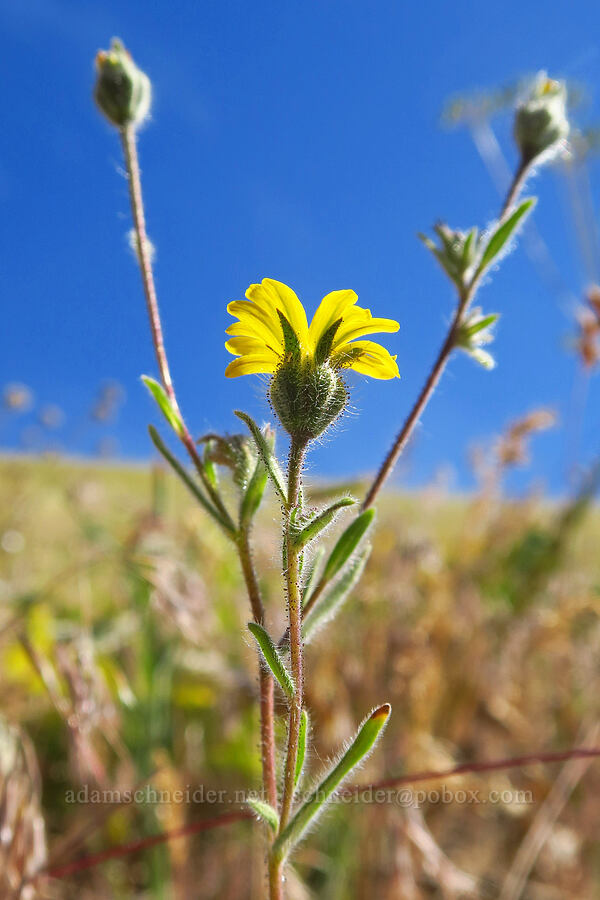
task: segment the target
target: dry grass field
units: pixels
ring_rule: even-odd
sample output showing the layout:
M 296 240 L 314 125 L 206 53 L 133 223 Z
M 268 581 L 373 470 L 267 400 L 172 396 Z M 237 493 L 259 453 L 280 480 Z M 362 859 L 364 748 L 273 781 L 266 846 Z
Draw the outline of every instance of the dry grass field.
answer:
M 4 717 L 23 728 L 26 766 L 18 775 L 23 826 L 39 830 L 29 852 L 44 853 L 54 868 L 107 848 L 239 809 L 235 792 L 256 790 L 260 783 L 255 657 L 249 639 L 239 639 L 249 615 L 240 575 L 230 547 L 170 476 L 160 469 L 6 457 L 0 465 L 0 589 L 2 596 L 2 708 Z M 361 782 L 458 764 L 598 743 L 600 718 L 599 515 L 587 501 L 551 503 L 536 495 L 519 501 L 503 499 L 497 482 L 474 494 L 458 498 L 433 490 L 413 494 L 387 493 L 380 503 L 376 546 L 363 579 L 342 616 L 310 646 L 306 702 L 319 731 L 309 770 L 318 771 L 369 708 L 384 696 L 395 710 L 381 746 L 360 774 Z M 532 900 L 592 899 L 600 890 L 600 769 L 590 760 L 522 767 L 426 782 L 363 805 L 359 816 L 352 803 L 334 804 L 325 829 L 307 839 L 296 858 L 297 886 L 290 881 L 291 896 L 333 898 L 523 897 Z M 261 898 L 263 891 L 261 824 L 246 821 L 198 834 L 191 834 L 40 884 L 40 896 L 63 898 Z M 267 502 L 255 531 L 255 552 L 274 633 L 284 626 L 275 507 Z M 2 767 L 5 785 L 15 784 L 14 760 L 5 734 Z M 146 784 L 146 802 L 118 804 L 117 797 Z M 34 756 L 40 769 L 41 797 L 38 805 Z

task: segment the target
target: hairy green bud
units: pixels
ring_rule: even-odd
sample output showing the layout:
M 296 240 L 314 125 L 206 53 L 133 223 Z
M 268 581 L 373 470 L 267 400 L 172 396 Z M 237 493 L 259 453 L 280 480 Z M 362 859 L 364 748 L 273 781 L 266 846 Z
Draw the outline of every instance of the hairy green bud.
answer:
M 136 66 L 130 54 L 119 39 L 114 38 L 111 43 L 111 48 L 107 51 L 99 51 L 96 57 L 97 78 L 94 90 L 94 98 L 100 110 L 113 125 L 123 128 L 129 125 L 138 126 L 149 114 L 152 94 L 151 83 L 147 75 Z
M 204 462 L 226 467 L 231 470 L 234 481 L 238 487 L 245 490 L 256 467 L 257 457 L 256 445 L 250 435 L 236 434 L 223 436 L 211 433 L 204 436 L 199 441 L 204 444 Z
M 315 364 L 315 360 L 300 357 L 292 354 L 279 368 L 273 377 L 270 388 L 270 399 L 274 410 L 287 432 L 302 443 L 319 436 L 334 422 L 344 409 L 348 398 L 347 390 L 343 380 L 337 371 L 329 363 Z
M 567 93 L 564 82 L 550 80 L 543 71 L 537 77 L 528 97 L 518 106 L 515 117 L 514 132 L 515 139 L 521 153 L 523 163 L 527 164 L 543 156 L 551 154 L 559 149 L 560 145 L 568 136 L 570 128 L 566 113 Z

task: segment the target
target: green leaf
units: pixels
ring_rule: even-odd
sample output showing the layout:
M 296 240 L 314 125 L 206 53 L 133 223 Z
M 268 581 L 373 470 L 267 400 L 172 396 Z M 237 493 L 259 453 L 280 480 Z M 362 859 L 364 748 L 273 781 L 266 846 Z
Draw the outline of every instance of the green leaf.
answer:
M 468 233 L 463 246 L 462 261 L 465 267 L 468 267 L 471 256 L 471 251 L 473 243 L 477 235 L 477 228 L 473 227 Z
M 196 499 L 211 516 L 224 530 L 228 536 L 233 538 L 237 535 L 235 529 L 210 502 L 203 493 L 200 488 L 194 481 L 184 467 L 171 453 L 167 448 L 163 442 L 154 426 L 149 426 L 149 433 L 152 441 L 156 448 L 171 467 L 179 478 Z
M 295 527 L 292 539 L 295 547 L 299 550 L 306 546 L 307 544 L 319 535 L 321 531 L 334 521 L 341 510 L 355 504 L 356 500 L 350 497 L 344 497 L 335 501 L 328 507 L 314 514 L 306 524 L 299 528 Z
M 452 266 L 445 252 L 439 249 L 433 241 L 423 233 L 419 232 L 417 236 L 431 252 L 436 258 L 443 269 L 453 283 L 460 287 L 461 282 L 457 272 Z
M 247 414 L 236 409 L 234 414 L 246 424 L 255 440 L 259 454 L 265 465 L 278 495 L 283 504 L 287 506 L 287 496 L 284 484 L 283 475 L 276 458 L 265 437 L 255 421 Z
M 352 559 L 346 569 L 341 576 L 307 614 L 302 623 L 302 630 L 304 642 L 308 644 L 318 631 L 335 617 L 350 594 L 360 579 L 371 551 L 371 546 L 367 545 L 357 557 Z
M 261 457 L 259 455 L 254 472 L 249 482 L 240 506 L 240 527 L 247 528 L 257 511 L 262 500 L 268 479 L 268 471 Z
M 254 813 L 268 825 L 275 835 L 279 828 L 279 816 L 276 810 L 268 803 L 257 798 L 250 797 L 246 799 L 247 805 L 251 808 Z
M 179 414 L 172 405 L 162 385 L 148 376 L 142 375 L 141 379 L 153 397 L 167 421 L 176 433 L 178 437 L 182 437 L 184 433 L 184 428 L 183 423 Z
M 490 236 L 477 269 L 477 275 L 481 274 L 492 262 L 499 254 L 516 231 L 517 227 L 521 224 L 537 202 L 536 198 L 528 198 L 520 203 L 516 210 L 504 221 L 499 224 Z
M 305 709 L 302 709 L 301 714 L 298 742 L 298 748 L 295 771 L 294 786 L 296 786 L 301 776 L 305 760 L 308 730 L 308 715 Z
M 495 368 L 496 362 L 492 354 L 480 347 L 474 347 L 474 348 L 467 350 L 468 355 L 486 369 L 491 370 Z
M 204 470 L 207 480 L 214 490 L 218 490 L 219 482 L 217 469 L 213 461 L 209 457 L 208 451 L 210 447 L 206 446 L 202 459 Z
M 323 546 L 319 546 L 314 555 L 311 561 L 302 590 L 302 603 L 305 604 L 309 598 L 316 581 L 319 571 L 320 565 L 325 555 L 325 549 Z
M 371 508 L 361 513 L 348 527 L 339 538 L 328 559 L 321 579 L 322 583 L 329 581 L 340 571 L 357 547 L 371 525 L 375 515 L 375 509 Z
M 281 860 L 285 859 L 293 847 L 302 837 L 315 818 L 322 811 L 334 792 L 355 767 L 363 761 L 372 750 L 378 738 L 381 734 L 390 716 L 391 706 L 387 703 L 373 711 L 363 723 L 353 741 L 337 763 L 299 809 L 273 844 L 272 852 L 276 859 Z
M 295 693 L 295 689 L 291 676 L 287 670 L 270 636 L 264 627 L 258 623 L 250 622 L 247 626 L 255 639 L 261 651 L 263 657 L 268 667 L 273 675 L 288 698 L 292 699 Z
M 501 314 L 495 313 L 483 317 L 470 326 L 467 319 L 464 328 L 464 334 L 466 338 L 470 338 L 479 332 L 493 325 L 499 318 Z

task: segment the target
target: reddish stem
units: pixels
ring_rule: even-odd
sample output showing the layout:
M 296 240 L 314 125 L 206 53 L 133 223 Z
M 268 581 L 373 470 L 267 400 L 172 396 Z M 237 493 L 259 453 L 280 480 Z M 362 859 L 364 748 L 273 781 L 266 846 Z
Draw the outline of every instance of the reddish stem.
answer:
M 593 748 L 574 748 L 563 751 L 541 752 L 497 760 L 466 763 L 441 771 L 429 770 L 385 779 L 371 784 L 351 786 L 340 791 L 347 796 L 355 792 L 374 791 L 432 780 L 439 780 L 460 775 L 510 769 L 537 764 L 551 764 L 573 759 L 588 759 L 600 757 L 600 747 Z M 111 848 L 100 853 L 84 857 L 67 864 L 40 873 L 38 877 L 45 875 L 55 878 L 64 878 L 75 873 L 95 866 L 113 858 L 122 857 L 176 838 L 210 830 L 238 822 L 255 819 L 254 813 L 249 810 L 240 810 L 220 814 L 212 818 Z

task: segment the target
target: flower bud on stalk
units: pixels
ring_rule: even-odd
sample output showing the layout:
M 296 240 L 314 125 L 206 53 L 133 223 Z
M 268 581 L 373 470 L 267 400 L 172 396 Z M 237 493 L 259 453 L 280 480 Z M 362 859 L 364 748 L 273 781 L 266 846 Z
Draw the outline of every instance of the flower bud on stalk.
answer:
M 546 158 L 559 150 L 561 144 L 568 136 L 570 128 L 566 113 L 567 93 L 565 82 L 550 80 L 543 71 L 538 76 L 528 97 L 518 106 L 515 117 L 514 132 L 515 139 L 521 153 L 522 163 L 525 166 L 534 161 L 542 162 L 542 155 Z
M 147 75 L 136 66 L 130 54 L 119 39 L 112 39 L 110 51 L 99 51 L 96 57 L 97 78 L 94 90 L 94 98 L 99 108 L 109 121 L 119 129 L 131 125 L 137 128 L 149 114 L 151 102 L 151 83 Z

